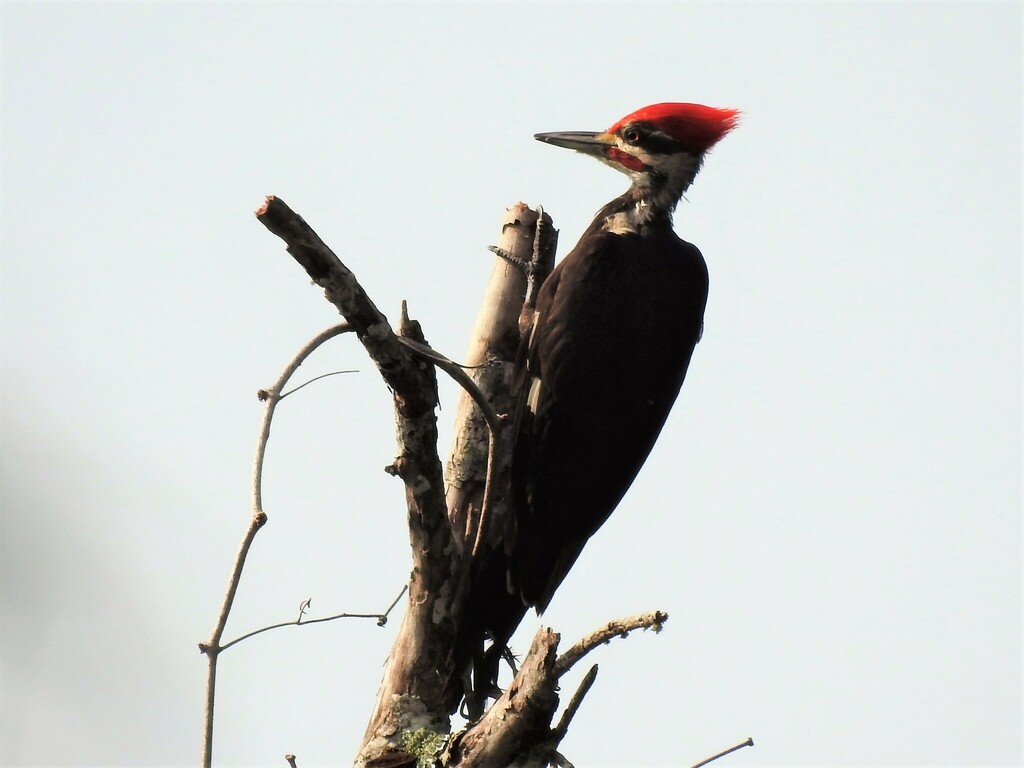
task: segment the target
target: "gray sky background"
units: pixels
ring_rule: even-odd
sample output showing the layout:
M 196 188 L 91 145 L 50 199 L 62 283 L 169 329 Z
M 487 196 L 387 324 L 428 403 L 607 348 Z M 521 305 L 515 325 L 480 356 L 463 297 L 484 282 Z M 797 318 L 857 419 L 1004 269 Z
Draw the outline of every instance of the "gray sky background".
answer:
M 503 208 L 521 199 L 552 212 L 566 253 L 598 207 L 624 189 L 626 179 L 590 160 L 532 141 L 534 131 L 603 129 L 627 112 L 655 101 L 691 101 L 743 109 L 744 123 L 715 150 L 677 214 L 677 230 L 705 252 L 712 280 L 705 335 L 664 436 L 632 492 L 592 543 L 543 619 L 570 642 L 608 619 L 658 607 L 672 614 L 663 634 L 640 633 L 597 652 L 601 673 L 563 747 L 577 766 L 685 766 L 752 735 L 758 745 L 726 759 L 730 765 L 1017 764 L 1021 762 L 1021 7 L 1020 3 L 183 4 L 6 4 L 2 8 L 2 687 L 0 751 L 4 765 L 184 765 L 198 762 L 205 663 L 195 644 L 208 636 L 249 510 L 249 470 L 261 408 L 256 398 L 300 345 L 338 318 L 295 263 L 251 214 L 267 193 L 282 196 L 335 248 L 392 318 L 405 298 L 435 347 L 460 359 L 487 274 Z M 271 520 L 255 543 L 226 637 L 294 617 L 307 596 L 316 615 L 383 610 L 408 578 L 401 484 L 383 473 L 394 452 L 389 395 L 353 340 L 337 340 L 303 367 L 299 379 L 347 367 L 361 373 L 319 381 L 280 408 L 269 449 L 264 501 Z M 288 751 L 305 767 L 348 763 L 363 732 L 395 628 L 351 620 L 265 634 L 230 650 L 221 660 L 216 760 L 223 765 L 281 765 Z M 457 391 L 445 383 L 441 415 L 446 454 Z M 521 651 L 540 622 L 531 616 L 515 641 Z

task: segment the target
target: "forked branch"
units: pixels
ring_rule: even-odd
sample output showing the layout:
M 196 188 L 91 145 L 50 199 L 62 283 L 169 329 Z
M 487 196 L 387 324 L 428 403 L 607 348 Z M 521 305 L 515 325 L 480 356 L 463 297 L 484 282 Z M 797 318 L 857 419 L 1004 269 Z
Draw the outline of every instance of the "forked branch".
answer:
M 371 619 L 376 620 L 378 626 L 385 627 L 390 614 L 406 591 L 408 587 L 403 587 L 399 594 L 388 608 L 382 613 L 351 613 L 345 612 L 315 619 L 305 619 L 305 610 L 308 606 L 309 600 L 303 602 L 298 618 L 292 621 L 275 624 L 251 631 L 223 644 L 220 648 L 221 652 L 245 640 L 268 631 L 285 627 L 298 626 L 305 626 L 348 618 Z
M 271 232 L 284 240 L 288 251 L 305 270 L 311 279 L 324 290 L 326 297 L 349 322 L 389 386 L 403 402 L 403 410 L 414 414 L 432 410 L 436 397 L 424 375 L 424 368 L 416 364 L 409 352 L 400 342 L 387 320 L 366 293 L 353 274 L 300 216 L 289 208 L 280 198 L 269 196 L 262 207 L 256 211 L 257 219 Z
M 391 721 L 407 722 L 411 712 L 426 712 L 429 726 L 436 731 L 446 729 L 446 698 L 455 678 L 450 653 L 458 613 L 453 605 L 457 590 L 452 587 L 459 561 L 448 524 L 441 464 L 437 452 L 437 430 L 435 408 L 437 393 L 434 363 L 414 354 L 402 338 L 425 345 L 421 328 L 404 314 L 397 335 L 350 271 L 299 215 L 278 198 L 269 197 L 256 214 L 260 222 L 285 241 L 289 252 L 354 328 L 359 339 L 392 392 L 396 416 L 397 454 L 388 471 L 402 478 L 406 489 L 407 515 L 413 564 L 406 611 L 385 670 L 384 679 L 358 760 L 363 762 L 397 747 Z
M 203 766 L 209 768 L 212 764 L 213 734 L 217 665 L 219 655 L 222 650 L 221 641 L 239 585 L 246 558 L 257 533 L 267 521 L 267 516 L 262 507 L 262 478 L 264 461 L 272 420 L 283 389 L 296 370 L 317 348 L 330 339 L 352 329 L 346 324 L 340 324 L 326 330 L 307 343 L 292 359 L 272 387 L 260 391 L 259 396 L 266 404 L 257 443 L 253 468 L 252 495 L 252 515 L 235 559 L 229 581 L 214 629 L 209 640 L 199 645 L 200 651 L 207 656 L 208 661 L 203 749 Z

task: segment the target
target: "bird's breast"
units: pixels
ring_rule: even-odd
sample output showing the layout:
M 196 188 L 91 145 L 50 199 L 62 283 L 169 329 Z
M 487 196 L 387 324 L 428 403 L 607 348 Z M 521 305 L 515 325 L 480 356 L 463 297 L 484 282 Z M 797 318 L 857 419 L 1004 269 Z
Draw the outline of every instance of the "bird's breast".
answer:
M 589 399 L 646 397 L 649 386 L 677 388 L 700 334 L 707 291 L 707 273 L 699 251 L 668 232 L 668 236 L 619 235 L 603 232 L 586 237 L 560 265 L 548 291 L 541 293 L 530 357 L 533 376 L 539 377 L 549 394 Z

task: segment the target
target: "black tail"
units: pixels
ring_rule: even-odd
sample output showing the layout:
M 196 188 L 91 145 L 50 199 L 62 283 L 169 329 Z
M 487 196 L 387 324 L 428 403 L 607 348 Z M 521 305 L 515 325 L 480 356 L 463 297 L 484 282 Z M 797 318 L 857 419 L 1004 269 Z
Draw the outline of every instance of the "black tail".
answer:
M 464 681 L 461 693 L 465 697 L 468 720 L 475 720 L 484 712 L 488 698 L 496 698 L 500 692 L 497 684 L 501 658 L 505 652 L 509 641 L 528 609 L 517 595 L 508 591 L 508 569 L 505 555 L 499 551 L 492 551 L 478 559 L 456 635 L 454 668 Z M 459 704 L 460 691 L 456 690 L 448 702 L 450 711 L 455 711 Z

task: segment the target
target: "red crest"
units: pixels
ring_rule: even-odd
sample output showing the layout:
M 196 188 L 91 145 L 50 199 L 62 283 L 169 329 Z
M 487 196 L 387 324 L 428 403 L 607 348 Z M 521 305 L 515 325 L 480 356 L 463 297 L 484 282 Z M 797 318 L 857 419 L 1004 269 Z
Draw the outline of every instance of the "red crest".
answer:
M 696 152 L 706 152 L 738 124 L 740 112 L 734 109 L 724 109 L 689 103 L 659 103 L 642 108 L 622 118 L 608 129 L 608 133 L 616 133 L 622 126 L 634 122 L 647 122 L 656 129 L 671 136 Z

